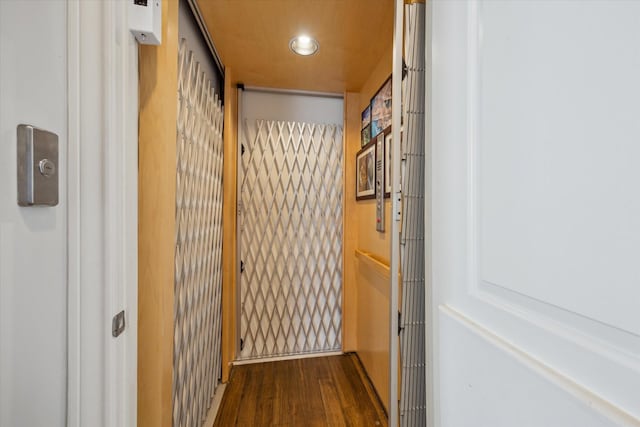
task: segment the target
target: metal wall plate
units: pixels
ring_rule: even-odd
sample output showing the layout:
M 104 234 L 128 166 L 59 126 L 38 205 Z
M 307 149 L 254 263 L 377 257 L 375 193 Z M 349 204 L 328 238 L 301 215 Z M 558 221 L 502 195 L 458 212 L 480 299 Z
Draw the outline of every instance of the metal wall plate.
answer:
M 54 206 L 58 204 L 59 191 L 58 166 L 58 136 L 51 132 L 30 125 L 20 124 L 17 128 L 17 185 L 18 194 L 17 201 L 20 206 L 31 206 L 35 205 Z
M 124 331 L 126 326 L 125 317 L 125 311 L 123 310 L 115 315 L 112 320 L 112 336 L 114 337 L 118 337 Z
M 385 228 L 384 193 L 385 195 L 384 186 L 385 157 L 384 146 L 385 134 L 382 133 L 377 136 L 375 156 L 376 158 L 375 175 L 376 179 L 375 183 L 376 199 L 376 230 L 379 232 L 384 232 Z

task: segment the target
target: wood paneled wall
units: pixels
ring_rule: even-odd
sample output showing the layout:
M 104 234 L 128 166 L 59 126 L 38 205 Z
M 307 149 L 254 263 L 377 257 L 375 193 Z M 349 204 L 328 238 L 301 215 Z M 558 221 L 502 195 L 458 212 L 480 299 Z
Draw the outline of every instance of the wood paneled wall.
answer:
M 345 316 L 344 321 L 345 341 L 354 347 L 345 346 L 345 350 L 355 350 L 361 358 L 364 366 L 385 406 L 388 404 L 389 386 L 389 339 L 388 335 L 389 315 L 389 271 L 384 275 L 372 273 L 369 268 L 356 258 L 356 249 L 369 254 L 378 260 L 380 265 L 389 265 L 391 224 L 390 219 L 390 198 L 385 201 L 385 233 L 377 233 L 375 226 L 375 200 L 355 201 L 355 157 L 360 148 L 361 113 L 369 103 L 371 98 L 390 75 L 392 67 L 392 49 L 391 42 L 359 93 L 347 93 L 345 97 L 345 133 L 346 137 L 345 160 L 345 233 L 344 262 Z
M 374 254 L 357 251 L 356 256 L 358 288 L 358 304 L 360 308 L 357 319 L 359 344 L 357 352 L 384 406 L 388 411 L 389 393 L 389 310 L 390 290 L 389 286 L 390 274 L 389 264 L 384 260 L 380 259 Z
M 355 199 L 355 178 L 356 174 L 355 161 L 355 156 L 360 147 L 359 141 L 361 133 L 360 118 L 360 94 L 355 92 L 347 92 L 344 96 L 344 207 L 343 260 L 343 351 L 348 352 L 358 350 L 357 333 L 358 302 L 356 275 L 356 266 L 354 262 L 354 254 L 357 247 L 358 230 L 357 207 Z
M 140 102 L 139 121 L 139 257 L 138 368 L 138 427 L 172 427 L 172 371 L 173 367 L 175 231 L 176 151 L 178 28 L 178 1 L 163 1 L 162 6 L 162 44 L 158 46 L 141 46 L 139 53 L 139 98 Z

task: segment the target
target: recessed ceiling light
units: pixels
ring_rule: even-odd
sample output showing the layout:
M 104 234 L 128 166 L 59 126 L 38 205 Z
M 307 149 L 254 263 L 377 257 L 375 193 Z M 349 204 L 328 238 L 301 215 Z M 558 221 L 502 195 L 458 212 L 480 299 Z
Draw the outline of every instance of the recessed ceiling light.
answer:
M 289 46 L 291 50 L 295 53 L 303 56 L 307 56 L 315 54 L 318 50 L 319 46 L 318 42 L 314 39 L 310 37 L 305 35 L 295 37 L 290 40 Z

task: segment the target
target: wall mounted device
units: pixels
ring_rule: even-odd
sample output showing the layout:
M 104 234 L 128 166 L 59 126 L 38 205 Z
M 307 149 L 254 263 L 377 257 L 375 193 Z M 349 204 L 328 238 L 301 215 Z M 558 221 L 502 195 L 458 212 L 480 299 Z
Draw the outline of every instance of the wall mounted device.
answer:
M 20 124 L 17 128 L 17 172 L 18 194 L 18 206 L 31 206 L 35 205 L 54 206 L 58 204 L 59 185 L 58 174 L 58 136 L 51 132 L 29 125 Z
M 377 137 L 375 155 L 376 159 L 375 180 L 376 202 L 376 230 L 379 232 L 385 232 L 385 227 L 384 196 L 385 192 L 384 185 L 385 158 L 384 147 L 385 146 L 384 141 L 385 140 L 384 133 L 380 133 Z
M 161 44 L 162 18 L 162 0 L 129 0 L 129 27 L 136 40 L 141 44 L 157 45 Z

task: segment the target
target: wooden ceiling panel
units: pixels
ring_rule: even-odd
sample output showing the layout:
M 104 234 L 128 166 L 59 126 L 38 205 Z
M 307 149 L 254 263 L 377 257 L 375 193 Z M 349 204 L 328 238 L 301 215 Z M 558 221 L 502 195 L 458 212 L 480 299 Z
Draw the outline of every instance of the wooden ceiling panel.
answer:
M 329 92 L 359 91 L 384 52 L 388 51 L 392 43 L 393 17 L 393 0 L 198 0 L 198 4 L 211 36 L 225 66 L 230 67 L 239 81 L 249 85 L 268 87 Z M 288 45 L 291 38 L 304 33 L 316 38 L 321 46 L 318 53 L 308 58 L 291 53 Z

